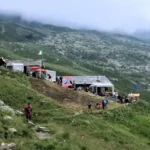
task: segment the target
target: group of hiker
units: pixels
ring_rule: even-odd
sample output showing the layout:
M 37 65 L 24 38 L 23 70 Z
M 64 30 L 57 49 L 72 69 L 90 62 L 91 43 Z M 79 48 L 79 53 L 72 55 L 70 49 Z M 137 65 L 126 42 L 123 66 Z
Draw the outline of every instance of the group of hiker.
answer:
M 61 86 L 62 86 L 63 77 L 62 76 L 58 77 L 60 78 L 56 77 L 56 83 Z
M 25 107 L 24 109 L 24 113 L 26 117 L 27 122 L 28 121 L 31 121 L 32 117 L 32 106 L 29 102 Z M 96 106 L 96 109 L 105 109 L 107 107 L 108 101 L 109 100 L 106 99 L 102 100 L 102 103 L 98 103 L 97 101 L 95 108 Z M 88 104 L 88 109 L 92 111 L 92 104 L 90 101 Z
M 95 108 L 98 109 L 103 109 L 107 108 L 108 101 L 109 100 L 105 99 L 104 100 L 103 99 L 101 103 L 98 103 L 97 101 Z M 92 103 L 90 101 L 88 104 L 88 109 L 92 111 Z
M 100 110 L 98 109 L 103 109 L 104 111 L 105 107 L 106 109 L 109 102 L 108 100 L 108 96 L 104 96 L 106 97 L 100 102 L 101 103 L 97 102 L 94 108 L 95 109 Z M 31 121 L 32 117 L 32 105 L 29 103 L 25 106 L 24 111 L 27 121 Z M 122 103 L 126 102 L 130 102 L 129 101 L 128 97 L 125 97 L 125 98 L 119 95 L 118 92 L 114 91 L 118 94 L 115 94 L 115 97 L 113 94 L 113 98 L 115 98 L 118 102 Z M 92 102 L 90 102 L 86 105 L 88 105 L 88 110 L 92 111 Z M 60 80 L 61 82 L 61 77 Z
M 67 84 L 71 84 L 67 87 L 69 88 L 69 87 L 74 89 L 75 91 L 77 89 L 75 81 L 73 81 L 69 80 L 71 81 Z M 56 83 L 61 86 L 62 86 L 63 81 L 63 77 L 62 76 L 58 77 L 60 78 L 56 77 Z M 67 82 L 68 82 L 68 81 L 67 80 Z

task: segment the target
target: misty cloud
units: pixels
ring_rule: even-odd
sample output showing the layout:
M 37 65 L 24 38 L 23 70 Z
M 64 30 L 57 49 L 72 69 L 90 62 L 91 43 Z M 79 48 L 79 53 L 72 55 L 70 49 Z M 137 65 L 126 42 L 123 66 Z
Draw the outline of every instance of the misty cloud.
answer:
M 21 13 L 24 17 L 28 18 L 42 21 L 45 23 L 51 23 L 61 25 L 65 25 L 71 27 L 88 27 L 96 29 L 102 29 L 106 30 L 119 29 L 130 32 L 139 29 L 150 29 L 150 0 L 11 0 L 7 0 L 0 2 L 0 11 Z

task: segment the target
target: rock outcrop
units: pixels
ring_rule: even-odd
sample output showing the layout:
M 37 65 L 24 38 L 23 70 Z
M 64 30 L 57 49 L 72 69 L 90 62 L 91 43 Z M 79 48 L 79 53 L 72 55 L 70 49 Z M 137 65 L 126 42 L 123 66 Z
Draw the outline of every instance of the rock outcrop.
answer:
M 9 121 L 13 120 L 14 119 L 10 116 L 6 116 L 5 115 L 4 120 Z
M 16 114 L 15 113 L 14 109 L 13 109 L 9 106 L 0 106 L 0 111 L 4 112 L 9 113 L 12 115 Z
M 16 150 L 16 144 L 14 143 L 1 143 L 0 148 L 0 150 Z
M 12 133 L 17 133 L 17 130 L 14 128 L 9 128 L 8 131 Z
M 0 107 L 5 105 L 5 103 L 4 102 L 0 100 Z

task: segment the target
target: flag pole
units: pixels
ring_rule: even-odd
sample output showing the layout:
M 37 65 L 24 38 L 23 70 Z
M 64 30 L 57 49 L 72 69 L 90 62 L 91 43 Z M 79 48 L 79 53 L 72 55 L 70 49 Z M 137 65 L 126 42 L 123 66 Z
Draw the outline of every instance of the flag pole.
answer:
M 42 64 L 43 56 L 43 52 L 42 50 L 41 61 L 41 67 L 42 69 Z M 42 71 L 41 73 L 41 80 L 42 78 Z
M 42 55 L 43 55 L 41 50 L 40 49 L 41 55 L 41 66 L 40 66 L 42 69 Z M 42 71 L 40 71 L 40 77 L 42 80 Z

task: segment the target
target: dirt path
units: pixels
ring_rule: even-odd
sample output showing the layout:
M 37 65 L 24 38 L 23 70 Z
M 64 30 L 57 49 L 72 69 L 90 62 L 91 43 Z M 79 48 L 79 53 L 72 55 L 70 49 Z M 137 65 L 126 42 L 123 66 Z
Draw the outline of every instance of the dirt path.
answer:
M 30 81 L 32 88 L 45 95 L 45 96 L 50 97 L 57 101 L 61 103 L 72 103 L 84 105 L 88 105 L 86 104 L 90 101 L 94 103 L 95 102 L 103 100 L 101 98 L 89 93 L 75 91 L 71 89 L 67 88 L 63 88 L 58 85 L 54 83 L 52 83 L 48 81 L 39 80 L 39 79 L 30 78 Z
M 54 83 L 52 83 L 48 81 L 31 78 L 30 77 L 30 82 L 33 89 L 44 95 L 53 99 L 67 107 L 70 108 L 75 111 L 79 111 L 85 109 L 87 109 L 87 106 L 88 102 L 92 102 L 92 104 L 93 108 L 96 104 L 98 101 L 99 103 L 101 102 L 103 98 L 99 96 L 96 96 L 91 93 L 75 91 L 72 89 L 67 88 L 63 88 L 58 85 Z M 110 100 L 111 107 L 110 105 L 110 109 L 115 108 L 120 106 L 121 105 L 115 102 L 111 101 Z

